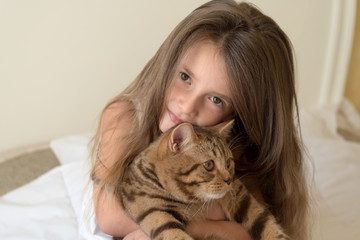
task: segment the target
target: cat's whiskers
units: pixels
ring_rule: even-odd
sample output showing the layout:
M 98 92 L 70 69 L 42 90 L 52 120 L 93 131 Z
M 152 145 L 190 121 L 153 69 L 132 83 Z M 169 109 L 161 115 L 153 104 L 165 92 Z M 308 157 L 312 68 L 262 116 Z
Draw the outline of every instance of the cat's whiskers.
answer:
M 231 197 L 230 199 L 232 203 L 230 206 L 235 206 L 236 198 L 236 191 L 233 189 L 232 188 L 229 192 L 229 193 Z
M 189 201 L 188 202 L 188 203 L 185 208 L 185 211 L 188 212 L 189 212 L 189 208 L 190 210 L 194 204 L 195 206 L 198 202 L 198 198 L 195 197 L 193 198 Z
M 208 200 L 205 200 L 203 203 L 192 216 L 191 218 L 193 218 L 203 209 L 204 209 L 205 206 L 209 204 L 207 204 L 208 202 Z
M 196 196 L 194 196 L 188 203 L 185 208 L 185 211 L 188 213 L 189 219 L 193 219 L 195 216 L 199 214 L 199 213 L 204 207 L 208 205 L 208 200 L 204 200 L 203 198 L 200 198 Z M 193 208 L 193 206 L 195 206 L 197 207 L 195 212 L 191 211 L 191 210 L 195 210 Z M 199 202 L 203 202 L 202 203 L 199 207 Z

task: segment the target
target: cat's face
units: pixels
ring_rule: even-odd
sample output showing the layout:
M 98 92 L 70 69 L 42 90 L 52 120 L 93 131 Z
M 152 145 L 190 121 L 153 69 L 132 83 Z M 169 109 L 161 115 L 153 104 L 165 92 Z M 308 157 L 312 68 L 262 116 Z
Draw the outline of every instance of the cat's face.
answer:
M 192 181 L 196 182 L 197 180 L 198 184 L 194 190 L 195 197 L 205 200 L 217 199 L 223 197 L 231 188 L 234 172 L 234 164 L 231 151 L 227 146 L 220 146 L 219 141 L 220 140 L 216 140 L 216 143 L 210 142 L 205 141 L 205 144 L 201 144 L 194 148 L 201 154 L 199 154 L 193 158 L 199 166 L 194 174 Z
M 170 150 L 175 154 L 172 162 L 171 171 L 175 173 L 174 179 L 179 190 L 190 198 L 199 199 L 206 201 L 223 197 L 231 188 L 234 171 L 234 163 L 232 153 L 225 141 L 221 136 L 221 133 L 213 133 L 200 129 L 193 128 L 192 125 L 184 123 L 174 129 L 169 142 Z

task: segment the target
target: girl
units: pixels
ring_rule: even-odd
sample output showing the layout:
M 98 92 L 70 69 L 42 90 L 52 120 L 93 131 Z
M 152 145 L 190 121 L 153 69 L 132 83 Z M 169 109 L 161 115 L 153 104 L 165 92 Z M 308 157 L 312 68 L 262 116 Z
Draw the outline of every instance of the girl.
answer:
M 108 104 L 103 111 L 93 150 L 92 176 L 95 180 L 93 197 L 97 221 L 103 232 L 128 239 L 148 239 L 136 223 L 128 218 L 115 197 L 111 193 L 111 186 L 119 181 L 127 164 L 131 162 L 138 153 L 163 132 L 175 125 L 185 121 L 200 126 L 211 126 L 235 118 L 235 127 L 233 139 L 233 150 L 236 161 L 236 174 L 240 175 L 249 189 L 258 200 L 266 204 L 292 239 L 307 239 L 307 218 L 308 196 L 304 174 L 304 167 L 298 133 L 293 117 L 298 115 L 294 78 L 294 68 L 291 44 L 286 35 L 271 18 L 263 14 L 252 5 L 228 0 L 213 0 L 195 10 L 181 22 L 168 37 L 132 84 Z M 223 210 L 215 206 L 209 213 L 207 221 L 193 222 L 188 228 L 188 233 L 197 238 L 213 235 L 228 239 L 252 239 L 240 224 L 224 221 Z

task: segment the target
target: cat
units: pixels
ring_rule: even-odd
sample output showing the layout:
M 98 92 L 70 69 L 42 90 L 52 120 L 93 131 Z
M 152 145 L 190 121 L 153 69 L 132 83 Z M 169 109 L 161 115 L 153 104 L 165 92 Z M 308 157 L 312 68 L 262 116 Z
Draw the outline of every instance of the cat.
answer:
M 210 205 L 216 203 L 221 205 L 228 220 L 240 223 L 249 233 L 253 240 L 278 239 L 289 239 L 280 226 L 276 222 L 273 215 L 249 193 L 240 179 L 234 177 L 234 160 L 226 139 L 231 131 L 233 121 L 207 129 L 194 126 L 189 123 L 182 123 L 164 133 L 155 141 L 135 158 L 128 166 L 121 181 L 117 186 L 115 192 L 123 208 L 132 219 L 139 224 L 143 231 L 152 239 L 161 240 L 179 239 L 187 240 L 194 239 L 184 231 L 190 220 L 204 218 Z

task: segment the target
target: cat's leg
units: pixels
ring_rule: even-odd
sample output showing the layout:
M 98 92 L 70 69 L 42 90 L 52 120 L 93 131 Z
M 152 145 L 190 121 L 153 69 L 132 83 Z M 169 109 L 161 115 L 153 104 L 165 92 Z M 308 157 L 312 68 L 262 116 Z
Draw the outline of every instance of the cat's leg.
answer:
M 173 211 L 165 210 L 157 208 L 151 208 L 142 213 L 137 220 L 144 232 L 145 232 L 149 235 L 151 239 L 160 240 L 160 239 L 167 240 L 194 240 L 191 236 L 186 233 L 185 228 L 185 224 L 179 219 L 177 219 L 177 213 Z
M 172 199 L 162 195 L 151 195 L 147 194 L 152 191 L 144 186 L 143 185 L 144 191 L 133 189 L 128 192 L 125 190 L 122 191 L 122 195 L 119 195 L 120 202 L 123 208 L 132 219 L 139 224 L 141 228 L 151 239 L 160 240 L 160 239 L 167 240 L 193 240 L 193 238 L 185 232 L 185 223 L 187 222 L 184 218 L 177 205 L 172 203 Z
M 121 202 L 123 207 L 129 215 L 151 239 L 158 240 L 194 240 L 191 236 L 186 233 L 185 228 L 185 223 L 186 221 L 173 205 L 169 204 L 168 205 L 159 203 L 156 198 L 149 198 L 146 194 L 142 194 L 133 192 L 133 194 L 138 196 L 128 201 L 130 199 L 124 198 Z M 169 208 L 165 207 L 169 205 Z
M 273 240 L 280 239 L 284 240 L 289 239 L 281 227 L 276 221 L 274 217 L 266 207 L 257 201 L 248 191 L 241 181 L 237 179 L 234 182 L 234 190 L 224 198 L 223 207 L 230 220 L 231 219 L 239 223 L 248 231 L 251 236 L 253 240 Z

